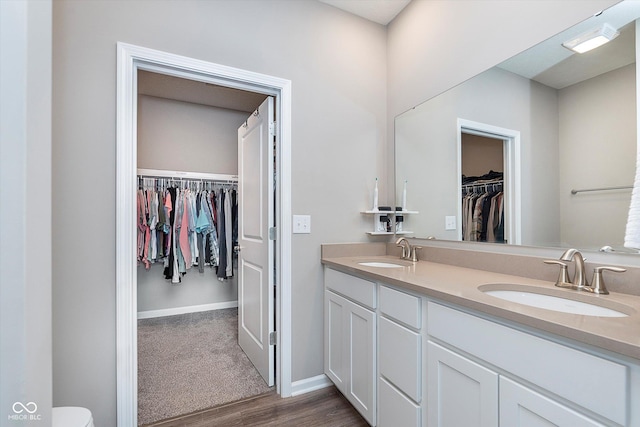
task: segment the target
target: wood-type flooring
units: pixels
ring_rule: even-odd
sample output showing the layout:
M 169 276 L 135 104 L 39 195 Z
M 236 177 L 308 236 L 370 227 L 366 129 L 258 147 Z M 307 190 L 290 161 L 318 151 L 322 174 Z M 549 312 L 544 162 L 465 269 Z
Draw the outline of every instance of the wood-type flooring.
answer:
M 149 427 L 223 427 L 252 426 L 339 427 L 364 427 L 369 425 L 335 387 L 331 386 L 320 390 L 293 397 L 283 399 L 274 392 L 261 395 L 240 401 L 188 415 L 174 418 L 149 425 Z

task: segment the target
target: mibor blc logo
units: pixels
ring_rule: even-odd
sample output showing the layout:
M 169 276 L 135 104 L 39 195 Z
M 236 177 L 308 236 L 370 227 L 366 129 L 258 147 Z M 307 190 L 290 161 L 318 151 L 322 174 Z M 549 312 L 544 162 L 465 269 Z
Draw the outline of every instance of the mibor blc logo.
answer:
M 21 402 L 15 402 L 12 406 L 13 414 L 9 414 L 7 418 L 11 421 L 38 421 L 42 419 L 41 415 L 36 413 L 38 408 L 36 402 L 29 402 L 25 404 Z

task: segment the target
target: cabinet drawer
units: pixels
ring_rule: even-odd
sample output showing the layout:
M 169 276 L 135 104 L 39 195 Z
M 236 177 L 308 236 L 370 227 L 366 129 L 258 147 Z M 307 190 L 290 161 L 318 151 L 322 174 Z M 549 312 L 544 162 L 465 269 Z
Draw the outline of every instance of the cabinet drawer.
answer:
M 379 318 L 378 326 L 379 330 L 379 362 L 380 374 L 415 401 L 419 403 L 422 397 L 421 388 L 422 377 L 421 372 L 421 335 L 385 318 Z
M 356 302 L 372 309 L 376 309 L 376 284 L 373 282 L 333 270 L 329 268 L 325 268 L 325 275 L 324 279 L 326 288 L 330 289 Z
M 428 334 L 433 336 L 498 367 L 620 424 L 625 425 L 627 420 L 628 406 L 627 392 L 629 375 L 627 367 L 609 360 L 492 322 L 430 301 L 428 307 Z M 603 398 L 594 398 L 595 394 Z
M 378 423 L 378 427 L 394 427 L 399 426 L 408 427 L 412 426 L 419 427 L 421 424 L 421 416 L 420 407 L 413 402 L 397 390 L 381 377 L 380 379 L 378 389 L 379 394 L 378 399 L 378 414 L 379 412 Z
M 416 329 L 421 329 L 421 302 L 420 298 L 385 286 L 380 286 L 380 311 L 386 316 L 394 319 Z

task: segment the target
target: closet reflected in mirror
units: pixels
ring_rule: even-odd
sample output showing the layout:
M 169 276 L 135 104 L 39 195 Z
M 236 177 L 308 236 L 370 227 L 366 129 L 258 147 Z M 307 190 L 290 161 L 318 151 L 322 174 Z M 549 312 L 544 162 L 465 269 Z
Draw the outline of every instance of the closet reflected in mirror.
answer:
M 461 223 L 461 241 L 476 241 L 494 243 L 505 243 L 505 222 L 503 205 L 504 197 L 504 140 L 492 136 L 471 134 L 462 131 L 461 138 L 460 154 L 461 160 L 461 204 L 462 208 Z

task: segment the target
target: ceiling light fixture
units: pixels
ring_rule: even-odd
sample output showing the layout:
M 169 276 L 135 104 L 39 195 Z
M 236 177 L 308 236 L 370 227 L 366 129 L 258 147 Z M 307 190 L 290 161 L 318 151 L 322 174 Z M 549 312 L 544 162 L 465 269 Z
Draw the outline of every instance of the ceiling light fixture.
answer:
M 603 45 L 608 42 L 616 38 L 620 33 L 613 27 L 609 24 L 605 23 L 599 27 L 591 30 L 563 43 L 563 46 L 577 53 L 584 53 Z

